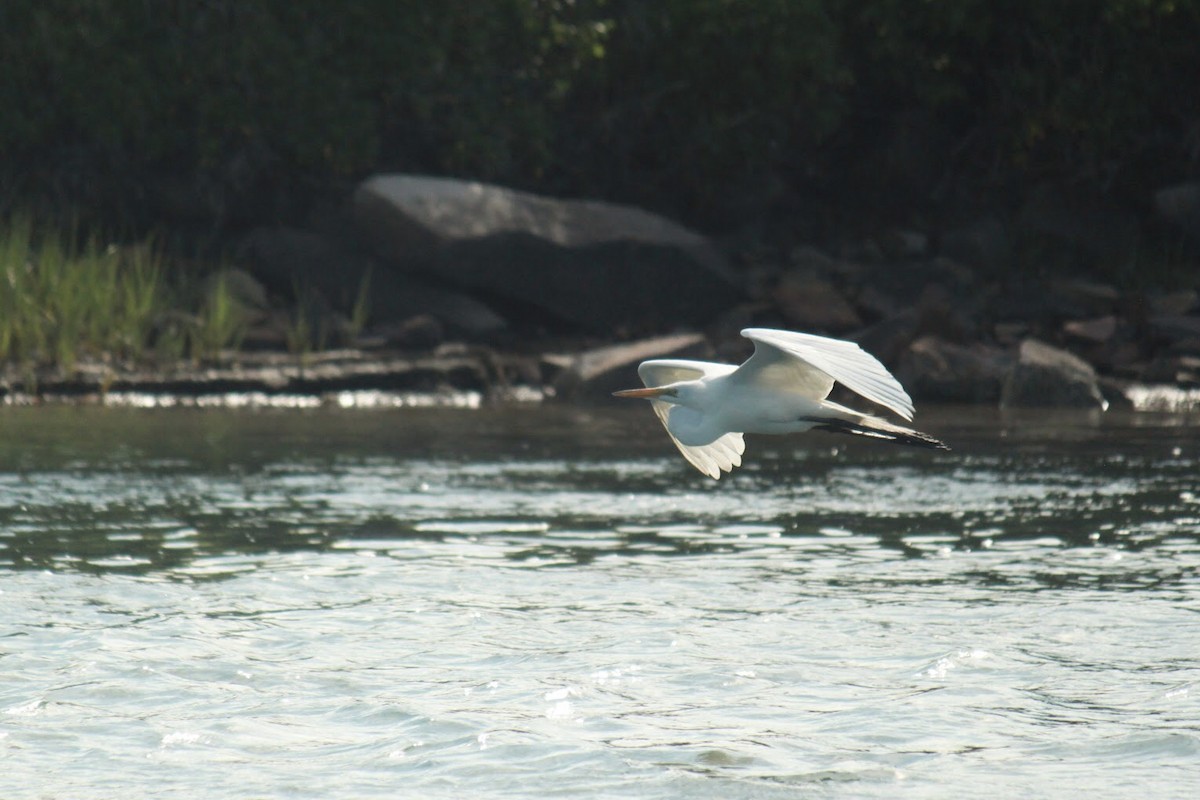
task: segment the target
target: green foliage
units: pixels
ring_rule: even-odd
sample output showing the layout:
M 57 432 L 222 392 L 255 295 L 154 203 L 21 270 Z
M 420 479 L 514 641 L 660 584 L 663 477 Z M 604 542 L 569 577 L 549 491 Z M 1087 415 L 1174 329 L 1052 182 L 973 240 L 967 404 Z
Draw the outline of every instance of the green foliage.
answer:
M 245 310 L 231 290 L 225 274 L 219 271 L 213 277 L 206 289 L 196 321 L 190 332 L 189 343 L 192 357 L 213 360 L 219 359 L 223 350 L 228 348 L 237 349 L 245 334 L 247 323 Z
M 348 333 L 352 338 L 360 336 L 367 324 L 370 313 L 370 299 L 372 271 L 369 267 L 364 273 L 360 281 L 353 305 L 350 310 L 348 322 Z
M 139 357 L 150 335 L 154 318 L 166 301 L 161 262 L 149 244 L 125 249 L 102 245 L 94 238 L 76 246 L 73 236 L 55 232 L 37 235 L 28 217 L 15 217 L 0 232 L 0 360 L 32 365 L 56 364 L 70 370 L 80 357 L 110 355 L 119 358 Z
M 292 293 L 294 304 L 289 313 L 285 330 L 285 338 L 288 352 L 299 357 L 299 362 L 302 367 L 306 365 L 309 357 L 314 351 L 321 351 L 326 349 L 331 335 L 330 318 L 320 293 L 305 281 L 298 281 L 293 284 Z M 364 283 L 360 284 L 360 296 L 362 296 L 362 287 L 366 285 L 364 277 Z
M 508 0 L 485 4 L 462 0 L 435 3 L 370 0 L 336 6 L 319 0 L 155 0 L 10 0 L 0 7 L 0 35 L 4 70 L 0 74 L 0 100 L 9 111 L 0 122 L 0 147 L 9 152 L 35 152 L 46 144 L 116 151 L 147 164 L 187 164 L 201 170 L 228 169 L 231 157 L 263 150 L 289 167 L 344 175 L 370 168 L 377 158 L 402 162 L 427 157 L 445 169 L 487 175 L 546 166 L 547 133 L 574 74 L 602 55 L 603 25 L 573 26 L 571 0 Z
M 215 357 L 224 348 L 236 346 L 245 328 L 245 316 L 223 281 L 218 279 L 195 315 L 183 309 L 181 299 L 194 293 L 181 280 L 170 281 L 168 265 L 153 241 L 122 247 L 101 244 L 95 237 L 78 244 L 75 234 L 51 229 L 38 232 L 28 216 L 17 216 L 0 225 L 0 363 L 15 363 L 27 369 L 54 365 L 69 372 L 83 358 L 143 361 L 157 357 L 176 358 L 189 353 L 193 358 Z
M 653 3 L 632 1 L 615 4 L 606 56 L 597 71 L 581 80 L 573 109 L 579 120 L 574 139 L 585 144 L 576 160 L 587 170 L 578 182 L 602 186 L 605 195 L 627 198 L 714 223 L 741 191 L 761 191 L 766 174 L 814 156 L 817 146 L 838 128 L 846 108 L 841 90 L 850 78 L 839 58 L 835 23 L 821 0 L 663 0 Z
M 941 136 L 924 148 L 964 190 L 1027 186 L 1043 179 L 1083 181 L 1142 198 L 1153 182 L 1194 176 L 1200 163 L 1200 94 L 1186 90 L 1200 70 L 1200 0 L 954 0 L 494 0 L 360 0 L 349 5 L 307 0 L 5 0 L 0 15 L 0 208 L 27 207 L 35 194 L 87 212 L 134 205 L 152 226 L 208 214 L 210 225 L 276 221 L 297 193 L 311 195 L 372 170 L 466 175 L 536 189 L 637 201 L 714 226 L 767 186 L 780 185 L 822 196 L 927 198 L 932 191 L 906 173 L 879 168 L 915 111 Z
M 1178 89 L 1200 71 L 1200 51 L 1194 46 L 1200 31 L 1200 4 L 1193 0 L 1067 0 L 1063 2 L 963 0 L 951 3 L 928 0 L 877 0 L 867 3 L 840 0 L 847 54 L 852 58 L 858 96 L 869 111 L 885 119 L 899 109 L 917 107 L 930 110 L 952 126 L 960 137 L 961 154 L 973 162 L 964 168 L 1006 178 L 1088 180 L 1104 188 L 1138 170 L 1194 171 L 1197 166 L 1196 141 L 1200 119 L 1200 97 Z

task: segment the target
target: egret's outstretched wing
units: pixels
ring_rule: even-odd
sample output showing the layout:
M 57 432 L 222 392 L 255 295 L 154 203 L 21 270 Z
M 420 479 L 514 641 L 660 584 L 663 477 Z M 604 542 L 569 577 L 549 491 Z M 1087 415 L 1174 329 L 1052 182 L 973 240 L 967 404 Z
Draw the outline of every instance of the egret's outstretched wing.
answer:
M 638 368 L 638 373 L 645 386 L 650 387 L 662 386 L 680 381 L 695 380 L 727 374 L 735 370 L 736 366 L 703 361 L 675 359 L 656 359 L 642 362 Z
M 651 400 L 652 407 L 673 442 L 687 461 L 703 473 L 715 479 L 719 479 L 723 471 L 728 472 L 740 465 L 745 446 L 742 433 L 727 433 L 705 446 L 688 446 L 683 444 L 671 434 L 668 421 L 673 405 L 660 400 Z M 680 381 L 697 379 L 730 373 L 735 370 L 735 366 L 698 361 L 662 359 L 643 362 L 638 369 L 639 375 L 646 387 L 660 386 Z
M 668 424 L 669 415 L 674 407 L 670 404 L 659 400 L 652 400 L 651 405 L 662 423 L 672 441 L 687 461 L 700 471 L 712 478 L 719 479 L 723 471 L 728 472 L 741 464 L 741 457 L 745 449 L 743 434 L 734 432 L 724 434 L 708 445 L 698 446 L 689 446 L 682 443 L 671 434 Z
M 738 371 L 738 379 L 782 387 L 788 385 L 819 400 L 827 396 L 835 381 L 869 400 L 890 409 L 907 420 L 911 420 L 914 412 L 912 400 L 895 378 L 875 357 L 860 349 L 857 343 L 780 330 L 751 328 L 741 331 L 742 335 L 755 342 L 755 353 Z

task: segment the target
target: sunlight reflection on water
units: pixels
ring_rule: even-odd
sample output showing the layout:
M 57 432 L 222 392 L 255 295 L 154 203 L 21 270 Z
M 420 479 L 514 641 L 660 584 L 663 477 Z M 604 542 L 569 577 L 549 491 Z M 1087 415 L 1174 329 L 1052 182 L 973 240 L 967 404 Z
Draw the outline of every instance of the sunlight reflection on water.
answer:
M 646 797 L 939 797 L 987 790 L 993 796 L 1190 797 L 1200 778 L 1200 513 L 1195 498 L 1200 439 L 1192 427 L 1113 417 L 1099 427 L 1046 418 L 936 417 L 930 427 L 957 447 L 945 455 L 819 438 L 752 442 L 746 468 L 717 484 L 689 471 L 642 416 L 550 407 L 523 411 L 206 412 L 197 410 L 3 409 L 0 454 L 0 748 L 6 760 L 2 797 L 150 795 L 424 797 L 576 795 Z

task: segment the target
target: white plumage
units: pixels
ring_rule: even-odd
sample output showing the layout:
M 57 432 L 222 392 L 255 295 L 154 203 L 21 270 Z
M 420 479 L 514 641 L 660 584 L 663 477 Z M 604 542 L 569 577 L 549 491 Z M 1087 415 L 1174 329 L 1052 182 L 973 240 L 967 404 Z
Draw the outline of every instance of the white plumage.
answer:
M 654 410 L 685 459 L 703 473 L 716 479 L 741 464 L 745 433 L 783 434 L 818 429 L 876 437 L 910 445 L 947 449 L 943 443 L 927 435 L 839 405 L 826 400 L 835 382 L 911 421 L 914 411 L 912 401 L 901 385 L 877 359 L 852 342 L 787 331 L 753 328 L 741 332 L 755 343 L 754 354 L 740 366 L 689 360 L 652 360 L 641 363 L 638 373 L 647 388 L 615 392 L 616 396 L 650 399 Z

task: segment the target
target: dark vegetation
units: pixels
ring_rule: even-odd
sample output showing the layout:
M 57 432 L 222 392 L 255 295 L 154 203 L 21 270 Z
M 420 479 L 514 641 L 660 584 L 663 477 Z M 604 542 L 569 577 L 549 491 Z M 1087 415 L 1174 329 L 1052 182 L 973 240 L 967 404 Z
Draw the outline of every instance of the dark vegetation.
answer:
M 8 0 L 0 6 L 0 209 L 68 212 L 118 228 L 188 234 L 191 246 L 210 245 L 249 225 L 300 220 L 350 181 L 374 171 L 399 171 L 466 176 L 544 192 L 637 203 L 710 231 L 820 239 L 858 234 L 856 227 L 960 217 L 983 210 L 1012 211 L 1026 192 L 1046 180 L 1069 184 L 1120 204 L 1144 208 L 1155 188 L 1196 176 L 1200 157 L 1200 94 L 1191 89 L 1200 67 L 1200 5 L 1192 0 L 956 0 L 522 0 L 421 2 L 290 0 Z
M 196 264 L 218 267 L 248 230 L 273 225 L 319 228 L 361 177 L 388 171 L 467 177 L 550 194 L 631 203 L 674 217 L 719 239 L 732 253 L 787 252 L 801 242 L 831 249 L 894 229 L 917 229 L 930 237 L 989 218 L 1007 224 L 1024 213 L 1065 214 L 1094 229 L 1090 247 L 1059 253 L 1030 238 L 971 268 L 1031 273 L 1068 272 L 1125 286 L 1150 279 L 1167 285 L 1195 283 L 1195 242 L 1154 214 L 1154 192 L 1200 178 L 1200 0 L 954 0 L 440 0 L 356 0 L 6 0 L 0 6 L 0 220 L 8 229 L 0 304 L 14 321 L 0 329 L 0 357 L 74 361 L 72 350 L 135 355 L 146 347 L 196 355 L 238 342 L 239 330 L 221 314 L 224 286 L 205 285 Z M 88 288 L 90 263 L 137 279 L 110 310 L 117 328 L 84 340 L 62 321 L 52 335 L 36 332 L 56 285 Z M 74 231 L 50 253 L 73 279 L 36 285 L 11 267 L 36 258 L 55 231 Z M 161 315 L 143 311 L 164 298 L 189 309 L 188 320 L 164 331 Z M 96 237 L 115 238 L 133 249 L 105 250 Z

